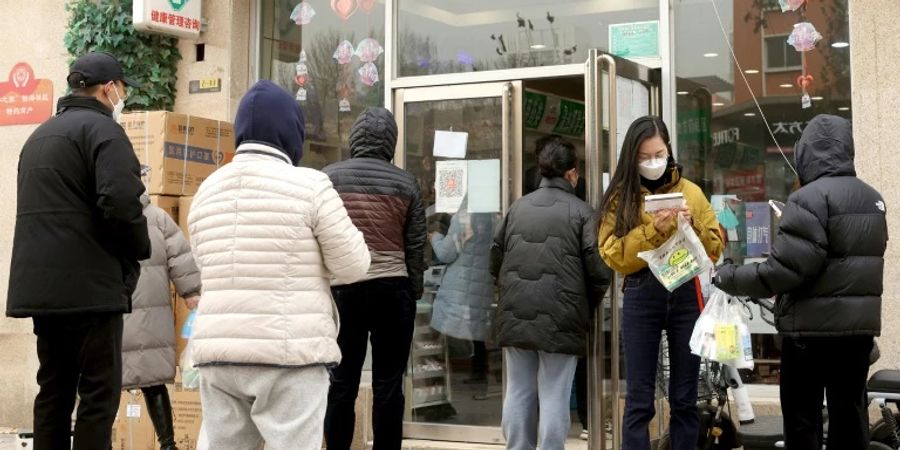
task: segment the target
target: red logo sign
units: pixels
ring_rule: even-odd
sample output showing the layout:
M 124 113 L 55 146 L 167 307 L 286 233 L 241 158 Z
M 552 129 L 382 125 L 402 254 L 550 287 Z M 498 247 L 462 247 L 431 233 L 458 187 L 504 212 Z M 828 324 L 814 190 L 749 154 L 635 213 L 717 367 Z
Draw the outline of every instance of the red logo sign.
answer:
M 0 82 L 0 125 L 38 124 L 44 122 L 52 115 L 54 98 L 52 82 L 48 79 L 36 79 L 32 68 L 26 63 L 20 62 L 12 68 L 7 82 Z

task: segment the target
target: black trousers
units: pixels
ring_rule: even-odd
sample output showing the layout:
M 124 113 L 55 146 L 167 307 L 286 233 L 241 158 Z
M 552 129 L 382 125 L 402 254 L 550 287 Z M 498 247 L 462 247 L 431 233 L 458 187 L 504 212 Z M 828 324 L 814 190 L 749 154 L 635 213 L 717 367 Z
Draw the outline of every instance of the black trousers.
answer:
M 404 409 L 403 383 L 408 361 L 415 320 L 416 304 L 410 293 L 408 278 L 375 279 L 351 285 L 332 288 L 334 296 L 340 314 L 341 324 L 338 340 L 342 353 L 342 363 L 333 371 L 325 422 L 325 435 L 328 450 L 349 450 L 353 438 L 355 419 L 355 406 L 363 364 L 366 356 L 367 343 L 371 338 L 373 373 L 373 421 L 374 441 L 373 450 L 400 450 L 402 442 L 402 424 Z
M 40 388 L 34 404 L 34 449 L 39 450 L 57 450 L 70 448 L 71 418 L 77 396 L 80 400 L 75 424 L 73 450 L 102 450 L 111 448 L 111 431 L 119 405 L 122 377 L 122 362 L 121 357 L 123 325 L 122 314 L 91 314 L 33 318 L 34 332 L 37 337 L 37 350 L 40 366 L 37 375 L 37 382 Z
M 827 398 L 828 410 L 828 427 L 827 450 L 864 450 L 868 448 L 869 439 L 866 391 L 869 363 L 869 356 L 873 346 L 873 338 L 869 336 L 848 336 L 844 337 L 784 338 L 781 365 L 781 400 L 784 419 L 786 446 L 791 450 L 821 450 L 822 446 L 819 429 L 822 415 L 823 397 Z

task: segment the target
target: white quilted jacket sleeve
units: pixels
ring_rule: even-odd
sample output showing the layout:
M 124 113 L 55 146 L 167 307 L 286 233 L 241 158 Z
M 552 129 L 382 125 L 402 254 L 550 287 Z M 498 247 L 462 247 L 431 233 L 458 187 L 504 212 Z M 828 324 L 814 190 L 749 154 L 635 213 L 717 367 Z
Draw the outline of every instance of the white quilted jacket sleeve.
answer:
M 362 232 L 358 230 L 352 222 L 338 194 L 330 181 L 326 178 L 318 187 L 315 197 L 315 206 L 313 226 L 313 232 L 321 249 L 324 263 L 338 284 L 350 284 L 364 279 L 367 274 L 371 261 L 369 251 Z

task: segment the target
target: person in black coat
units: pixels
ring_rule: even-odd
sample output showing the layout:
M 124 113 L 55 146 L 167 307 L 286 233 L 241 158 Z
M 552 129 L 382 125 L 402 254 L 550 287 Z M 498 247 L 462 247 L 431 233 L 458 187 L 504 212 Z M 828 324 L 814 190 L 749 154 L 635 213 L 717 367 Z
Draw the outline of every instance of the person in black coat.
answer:
M 500 286 L 500 295 L 495 320 L 495 338 L 505 350 L 507 380 L 502 422 L 509 449 L 541 448 L 547 450 L 563 449 L 570 423 L 568 404 L 578 357 L 586 353 L 591 307 L 602 299 L 609 284 L 609 274 L 599 256 L 597 241 L 597 216 L 590 206 L 573 195 L 578 178 L 576 153 L 573 144 L 555 138 L 539 154 L 539 165 L 543 179 L 538 190 L 516 201 L 496 231 L 491 257 L 491 271 Z M 540 442 L 534 442 L 534 436 L 540 436 Z
M 80 399 L 74 433 L 74 449 L 103 449 L 111 446 L 111 430 L 119 404 L 122 376 L 121 357 L 123 314 L 131 311 L 131 298 L 140 272 L 139 261 L 150 257 L 150 239 L 140 197 L 144 190 L 140 177 L 140 167 L 131 144 L 121 126 L 113 118 L 123 109 L 127 85 L 138 85 L 124 76 L 121 65 L 111 54 L 89 53 L 74 61 L 67 80 L 74 93 L 59 100 L 57 115 L 38 127 L 23 146 L 18 167 L 17 208 L 6 316 L 33 319 L 40 365 L 36 379 L 40 387 L 34 406 L 34 449 L 70 448 L 71 418 L 77 394 Z
M 865 395 L 870 353 L 873 347 L 873 337 L 880 335 L 884 258 L 888 236 L 885 203 L 878 191 L 856 177 L 851 123 L 844 118 L 820 114 L 808 124 L 795 148 L 795 161 L 801 188 L 789 196 L 785 205 L 771 254 L 765 262 L 740 266 L 726 265 L 718 270 L 715 281 L 718 288 L 731 294 L 765 298 L 778 295 L 775 314 L 777 330 L 784 338 L 781 367 L 781 397 L 787 448 L 800 450 L 822 449 L 818 429 L 824 393 L 827 397 L 829 416 L 828 449 L 865 449 L 869 439 Z

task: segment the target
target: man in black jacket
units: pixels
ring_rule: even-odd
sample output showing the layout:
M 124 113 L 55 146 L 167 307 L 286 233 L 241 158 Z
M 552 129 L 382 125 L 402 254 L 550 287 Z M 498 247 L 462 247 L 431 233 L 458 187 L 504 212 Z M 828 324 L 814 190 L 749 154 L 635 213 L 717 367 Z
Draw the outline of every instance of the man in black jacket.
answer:
M 34 449 L 44 450 L 70 448 L 71 418 L 77 394 L 80 399 L 74 433 L 74 450 L 93 450 L 111 448 L 111 429 L 118 408 L 121 386 L 121 352 L 123 315 L 131 311 L 131 296 L 139 275 L 138 261 L 150 257 L 149 235 L 140 200 L 144 187 L 140 179 L 140 167 L 131 144 L 120 125 L 112 118 L 124 107 L 125 86 L 137 84 L 125 77 L 118 61 L 107 53 L 88 53 L 74 62 L 67 80 L 74 93 L 59 100 L 57 115 L 36 129 L 23 146 L 18 167 L 17 212 L 7 306 L 7 316 L 33 319 L 40 365 L 36 379 L 40 387 L 34 406 Z
M 342 199 L 353 223 L 364 235 L 372 260 L 367 280 L 353 284 L 333 287 L 333 293 L 341 318 L 338 342 L 342 352 L 342 363 L 334 370 L 325 422 L 327 446 L 333 450 L 349 450 L 354 433 L 355 413 L 354 408 L 370 332 L 373 356 L 374 450 L 400 450 L 402 441 L 402 425 L 404 405 L 403 378 L 406 371 L 416 312 L 416 302 L 423 293 L 424 247 L 426 240 L 426 219 L 419 186 L 412 175 L 392 164 L 397 136 L 397 125 L 391 112 L 381 107 L 372 107 L 363 112 L 352 127 L 349 140 L 351 159 L 324 168 Z
M 508 450 L 541 448 L 547 450 L 563 450 L 570 425 L 569 400 L 578 357 L 586 353 L 591 306 L 600 301 L 609 285 L 609 274 L 599 256 L 597 241 L 597 217 L 592 208 L 573 194 L 578 178 L 576 153 L 572 144 L 560 139 L 549 141 L 539 155 L 539 166 L 543 179 L 538 190 L 516 201 L 496 232 L 492 249 L 491 271 L 499 283 L 501 292 L 495 319 L 495 333 L 498 344 L 505 349 L 507 379 L 502 424 Z
M 801 187 L 788 198 L 770 256 L 765 262 L 741 266 L 725 265 L 719 269 L 715 280 L 719 289 L 732 294 L 764 298 L 779 295 L 775 312 L 778 331 L 784 337 L 781 372 L 781 398 L 787 448 L 794 450 L 821 450 L 818 429 L 824 392 L 827 397 L 829 416 L 828 449 L 866 449 L 869 441 L 865 394 L 873 337 L 880 335 L 884 256 L 888 236 L 885 201 L 877 191 L 857 177 L 853 163 L 854 148 L 850 121 L 839 117 L 820 114 L 809 123 L 795 148 L 795 161 Z

